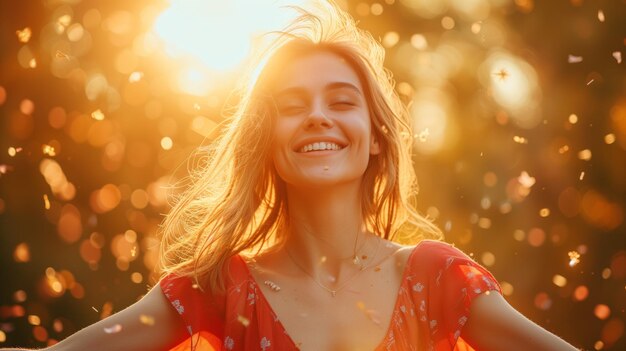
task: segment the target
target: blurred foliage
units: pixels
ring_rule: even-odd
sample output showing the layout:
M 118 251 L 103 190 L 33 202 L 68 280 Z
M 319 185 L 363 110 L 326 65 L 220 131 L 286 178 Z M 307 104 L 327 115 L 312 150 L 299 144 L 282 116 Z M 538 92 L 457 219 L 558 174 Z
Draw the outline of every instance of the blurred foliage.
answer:
M 387 66 L 394 74 L 397 90 L 409 105 L 415 120 L 415 165 L 420 183 L 420 208 L 443 229 L 447 238 L 488 268 L 501 282 L 507 301 L 529 318 L 582 349 L 625 350 L 626 264 L 625 212 L 626 200 L 626 76 L 622 59 L 626 42 L 626 1 L 444 0 L 387 0 L 383 1 L 343 1 L 343 5 L 387 48 Z M 0 346 L 44 346 L 133 303 L 154 283 L 156 229 L 168 207 L 164 186 L 187 172 L 187 158 L 198 145 L 204 144 L 223 117 L 222 110 L 240 68 L 234 58 L 222 57 L 220 62 L 233 62 L 231 69 L 219 69 L 198 59 L 197 48 L 210 58 L 227 52 L 211 41 L 235 31 L 233 27 L 212 35 L 193 23 L 213 23 L 219 11 L 198 13 L 198 18 L 185 18 L 156 34 L 151 28 L 168 6 L 164 1 L 134 1 L 46 0 L 25 2 L 2 0 L 0 8 Z M 170 55 L 169 45 L 188 42 L 197 56 Z M 256 3 L 252 16 L 271 18 L 271 12 L 263 13 Z M 226 4 L 206 2 L 217 9 Z

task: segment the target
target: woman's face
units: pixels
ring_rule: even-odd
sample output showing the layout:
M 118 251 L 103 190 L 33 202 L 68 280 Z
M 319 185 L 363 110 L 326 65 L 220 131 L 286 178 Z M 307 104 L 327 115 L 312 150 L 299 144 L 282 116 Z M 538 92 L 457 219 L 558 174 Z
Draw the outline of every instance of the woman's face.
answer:
M 277 108 L 278 114 L 274 123 L 272 153 L 274 164 L 279 175 L 288 185 L 300 187 L 312 187 L 359 182 L 367 167 L 370 155 L 380 153 L 379 146 L 372 133 L 369 112 L 361 83 L 355 71 L 339 56 L 331 52 L 318 51 L 299 57 L 283 67 L 275 78 L 272 92 Z

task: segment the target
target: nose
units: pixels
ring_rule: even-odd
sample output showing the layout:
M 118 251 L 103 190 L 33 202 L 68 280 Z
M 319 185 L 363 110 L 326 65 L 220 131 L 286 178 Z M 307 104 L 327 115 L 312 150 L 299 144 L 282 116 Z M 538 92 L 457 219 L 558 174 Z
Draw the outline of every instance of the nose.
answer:
M 326 111 L 324 111 L 322 104 L 318 103 L 312 107 L 305 121 L 305 128 L 307 129 L 324 128 L 322 129 L 332 128 L 334 125 L 332 119 L 328 118 Z

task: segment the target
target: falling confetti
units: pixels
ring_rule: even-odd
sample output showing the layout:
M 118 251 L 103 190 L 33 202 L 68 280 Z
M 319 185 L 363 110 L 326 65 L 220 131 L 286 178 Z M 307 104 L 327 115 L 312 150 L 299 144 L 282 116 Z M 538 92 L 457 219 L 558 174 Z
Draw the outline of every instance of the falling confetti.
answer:
M 583 171 L 582 170 L 579 176 L 579 180 L 583 180 L 584 176 L 585 176 L 585 172 Z
M 104 120 L 105 116 L 103 112 L 99 109 L 97 110 L 96 110 L 91 113 L 91 117 L 96 120 L 100 121 Z
M 569 265 L 570 267 L 574 267 L 576 265 L 580 262 L 580 254 L 576 251 L 570 251 L 569 253 L 568 251 L 569 261 Z
M 526 188 L 530 188 L 534 185 L 536 181 L 534 177 L 532 177 L 525 171 L 524 170 L 518 178 L 517 178 L 519 183 L 524 187 Z
M 245 327 L 249 326 L 250 322 L 249 319 L 241 315 L 238 315 L 237 319 L 239 323 L 240 323 Z
M 0 164 L 0 174 L 6 174 L 9 170 L 10 172 L 13 168 L 9 165 L 4 164 Z
M 527 144 L 528 142 L 529 141 L 525 138 L 520 136 L 514 136 L 513 139 L 516 143 L 523 144 Z
M 9 146 L 8 151 L 9 156 L 13 157 L 17 155 L 16 154 L 22 151 L 22 148 L 20 147 L 10 147 Z
M 17 36 L 19 41 L 22 43 L 26 43 L 30 40 L 32 33 L 30 27 L 25 27 L 25 28 L 21 30 L 17 30 L 16 33 Z
M 116 324 L 110 327 L 106 327 L 104 328 L 104 332 L 108 334 L 112 334 L 120 332 L 122 330 L 122 326 L 120 324 Z
M 50 202 L 48 198 L 48 195 L 46 194 L 43 195 L 44 202 L 44 206 L 46 210 L 49 210 L 50 208 Z
M 54 147 L 50 145 L 45 144 L 42 146 L 42 150 L 43 154 L 50 156 L 56 156 L 56 152 Z
M 568 63 L 579 63 L 583 61 L 583 57 L 582 56 L 568 55 Z
M 136 72 L 132 72 L 129 76 L 128 81 L 131 83 L 139 82 L 143 77 L 143 72 L 135 71 Z
M 604 22 L 605 20 L 605 16 L 603 11 L 602 10 L 598 10 L 597 15 L 597 17 L 600 22 Z
M 154 317 L 142 314 L 140 316 L 140 321 L 141 323 L 149 326 L 153 326 L 155 323 Z
M 430 134 L 429 128 L 425 128 L 424 130 L 420 131 L 420 132 L 417 136 L 417 137 L 420 142 L 426 142 L 428 137 Z
M 55 58 L 68 60 L 69 58 L 70 60 L 70 56 L 66 53 L 62 51 L 58 50 L 56 50 L 55 54 Z

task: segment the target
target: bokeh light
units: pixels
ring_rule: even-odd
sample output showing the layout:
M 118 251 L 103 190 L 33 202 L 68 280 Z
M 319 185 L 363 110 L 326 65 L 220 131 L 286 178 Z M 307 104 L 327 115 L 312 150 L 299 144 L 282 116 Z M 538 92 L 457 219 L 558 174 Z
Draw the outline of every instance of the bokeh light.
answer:
M 0 55 L 0 242 L 0 347 L 15 346 L 43 348 L 136 301 L 159 277 L 153 272 L 159 251 L 158 226 L 184 183 L 186 172 L 206 160 L 210 142 L 220 133 L 237 97 L 231 94 L 252 49 L 266 43 L 261 31 L 280 29 L 295 12 L 280 5 L 303 5 L 311 1 L 180 0 L 108 2 L 65 1 L 11 2 L 11 11 L 0 11 L 3 26 Z M 523 314 L 582 349 L 625 350 L 624 321 L 626 282 L 626 250 L 623 245 L 626 202 L 626 99 L 623 93 L 623 22 L 619 6 L 580 0 L 541 2 L 529 0 L 343 0 L 338 2 L 386 48 L 385 65 L 392 71 L 396 90 L 408 107 L 413 126 L 413 159 L 420 186 L 417 207 L 443 229 L 447 240 L 467 252 L 499 279 L 505 298 Z M 105 333 L 121 333 L 123 325 L 106 325 Z M 153 325 L 154 317 L 141 316 L 141 324 Z

